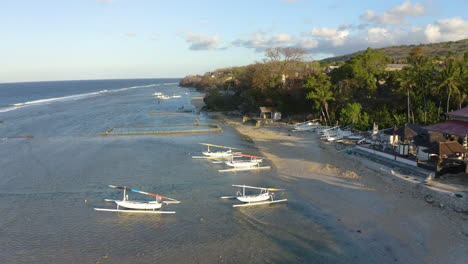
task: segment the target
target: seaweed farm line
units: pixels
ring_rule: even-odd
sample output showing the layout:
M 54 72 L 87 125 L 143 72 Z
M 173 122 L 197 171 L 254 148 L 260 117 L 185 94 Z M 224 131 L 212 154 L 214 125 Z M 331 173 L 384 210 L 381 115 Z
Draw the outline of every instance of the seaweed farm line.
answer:
M 106 136 L 131 136 L 144 135 L 151 136 L 174 135 L 182 134 L 201 133 L 220 133 L 224 130 L 217 124 L 201 123 L 192 123 L 190 124 L 176 124 L 153 126 L 133 126 L 123 127 L 125 126 L 114 127 L 109 130 L 105 132 L 99 134 Z
M 151 116 L 155 116 L 172 115 L 192 115 L 192 113 L 187 112 L 187 113 L 171 112 L 149 112 L 150 117 Z

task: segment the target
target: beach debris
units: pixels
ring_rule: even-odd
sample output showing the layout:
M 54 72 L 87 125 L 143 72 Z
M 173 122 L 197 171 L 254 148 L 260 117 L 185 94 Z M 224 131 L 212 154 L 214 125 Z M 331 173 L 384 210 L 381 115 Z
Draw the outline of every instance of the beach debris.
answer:
M 362 231 L 360 230 L 355 231 L 358 233 L 362 233 Z
M 442 203 L 440 203 L 439 206 L 440 208 L 444 208 L 446 206 Z
M 457 207 L 453 209 L 455 210 L 454 211 L 458 213 L 462 213 L 465 211 L 461 208 Z
M 452 198 L 462 198 L 463 196 L 463 195 L 456 193 L 451 193 L 449 196 Z
M 429 195 L 426 195 L 424 199 L 425 199 L 426 202 L 431 204 L 434 203 L 435 200 L 434 199 L 431 195 L 427 194 Z

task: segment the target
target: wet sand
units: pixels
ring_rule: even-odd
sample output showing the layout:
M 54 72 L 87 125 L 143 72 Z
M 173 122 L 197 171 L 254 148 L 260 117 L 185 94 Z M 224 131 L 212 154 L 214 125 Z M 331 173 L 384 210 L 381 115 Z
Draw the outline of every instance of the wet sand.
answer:
M 318 207 L 326 213 L 329 220 L 338 223 L 344 232 L 350 233 L 354 239 L 350 242 L 367 251 L 375 259 L 381 259 L 386 263 L 391 260 L 397 263 L 465 263 L 468 258 L 468 215 L 454 212 L 450 207 L 440 208 L 439 204 L 427 204 L 417 187 L 388 176 L 384 167 L 373 162 L 337 151 L 333 146 L 321 142 L 316 134 L 308 132 L 290 133 L 286 126 L 268 127 L 258 127 L 242 125 L 235 128 L 242 134 L 251 138 L 265 157 L 271 160 L 278 174 L 286 183 L 289 192 L 294 192 L 302 199 L 309 201 L 312 207 Z

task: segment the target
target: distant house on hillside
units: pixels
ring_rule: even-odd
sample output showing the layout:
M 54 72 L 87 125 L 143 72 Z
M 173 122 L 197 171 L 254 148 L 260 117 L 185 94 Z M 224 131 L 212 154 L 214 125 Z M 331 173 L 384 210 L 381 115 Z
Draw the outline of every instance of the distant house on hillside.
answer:
M 387 64 L 386 71 L 394 71 L 399 70 L 397 71 L 401 70 L 406 67 L 410 67 L 412 65 L 406 64 Z
M 334 70 L 339 68 L 341 66 L 329 66 L 325 69 L 325 73 L 328 74 L 332 72 Z

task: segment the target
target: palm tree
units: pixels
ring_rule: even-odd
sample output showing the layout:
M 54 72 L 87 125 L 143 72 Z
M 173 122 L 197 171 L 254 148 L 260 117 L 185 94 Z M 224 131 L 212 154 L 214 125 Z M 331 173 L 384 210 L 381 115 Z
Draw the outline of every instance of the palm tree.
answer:
M 416 85 L 414 78 L 415 77 L 410 70 L 411 69 L 405 68 L 401 73 L 401 77 L 396 80 L 400 83 L 400 88 L 404 89 L 406 90 L 407 98 L 407 122 L 410 123 L 410 92 Z
M 427 107 L 425 86 L 426 83 L 431 82 L 432 77 L 431 70 L 431 64 L 428 58 L 421 55 L 422 56 L 416 57 L 412 57 L 408 58 L 409 61 L 412 66 L 411 71 L 413 72 L 415 79 L 417 82 L 419 86 L 423 97 L 424 109 L 424 122 L 426 125 L 427 119 Z
M 447 112 L 449 112 L 450 98 L 452 94 L 460 94 L 460 91 L 458 87 L 458 73 L 454 63 L 453 60 L 448 60 L 445 66 L 442 70 L 439 77 L 439 83 L 438 87 L 439 91 L 444 88 L 447 95 Z
M 459 93 L 459 98 L 458 109 L 462 109 L 462 104 L 468 97 L 468 50 L 464 55 L 464 59 L 463 59 L 458 62 L 459 70 L 459 82 L 460 86 Z
M 320 108 L 324 117 L 327 121 L 327 116 L 331 126 L 331 123 L 328 111 L 328 101 L 336 99 L 333 96 L 333 92 L 330 90 L 331 86 L 331 82 L 327 78 L 326 74 L 321 74 L 313 77 L 307 78 L 306 83 L 304 86 L 307 89 L 311 90 L 306 96 L 306 98 L 315 101 Z M 322 106 L 326 112 L 326 117 L 323 113 Z

